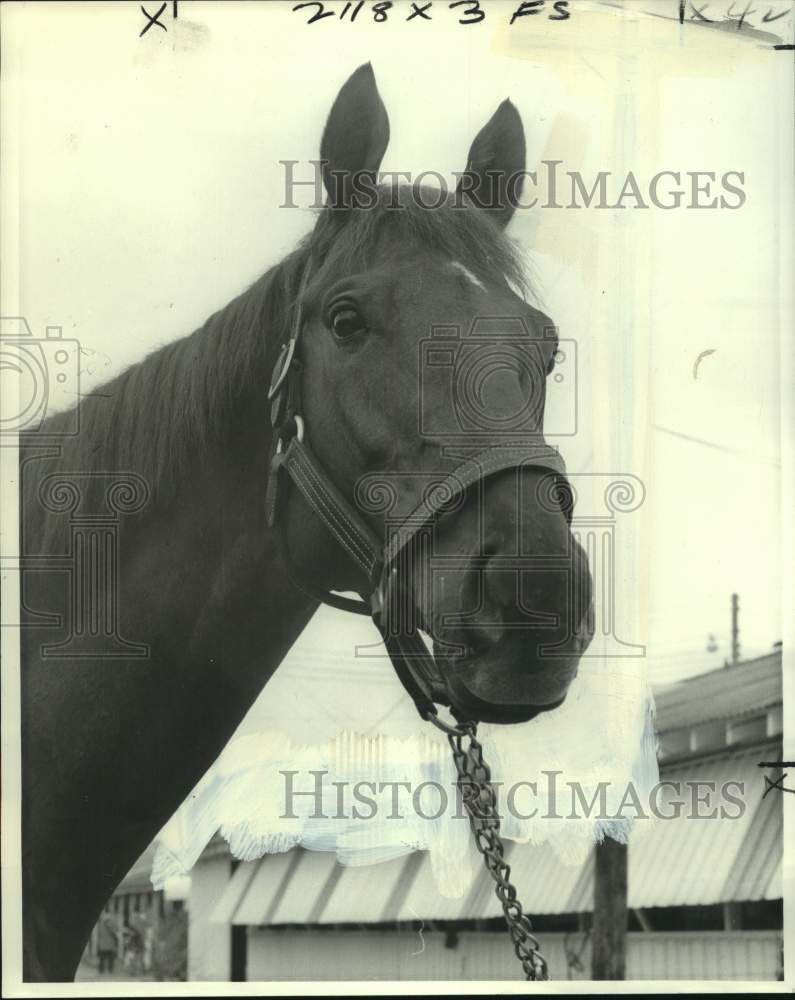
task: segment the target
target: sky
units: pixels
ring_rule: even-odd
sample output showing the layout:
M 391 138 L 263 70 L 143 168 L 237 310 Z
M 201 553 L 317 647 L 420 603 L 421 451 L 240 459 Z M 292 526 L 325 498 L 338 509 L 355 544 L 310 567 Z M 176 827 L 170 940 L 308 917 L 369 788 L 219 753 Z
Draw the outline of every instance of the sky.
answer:
M 621 638 L 645 645 L 651 678 L 661 684 L 720 665 L 729 653 L 730 595 L 739 593 L 742 655 L 761 655 L 781 636 L 781 503 L 780 348 L 783 298 L 791 294 L 779 268 L 785 248 L 778 218 L 784 186 L 790 183 L 791 153 L 783 145 L 793 105 L 780 62 L 735 38 L 670 37 L 671 25 L 591 11 L 565 28 L 540 20 L 508 33 L 504 16 L 480 31 L 446 25 L 303 23 L 284 5 L 182 3 L 167 33 L 151 29 L 142 38 L 140 5 L 20 4 L 3 16 L 25 26 L 25 41 L 3 61 L 18 87 L 18 276 L 5 282 L 3 316 L 23 315 L 37 337 L 51 324 L 80 341 L 82 391 L 89 390 L 160 345 L 187 334 L 289 250 L 313 223 L 309 209 L 283 210 L 281 159 L 314 159 L 327 109 L 342 82 L 359 63 L 372 60 L 393 133 L 383 169 L 462 170 L 470 140 L 506 95 L 516 103 L 526 127 L 529 164 L 555 158 L 592 180 L 603 169 L 622 179 L 631 171 L 644 183 L 658 171 L 742 171 L 746 201 L 738 210 L 531 210 L 519 212 L 510 232 L 527 251 L 542 303 L 578 347 L 579 433 L 560 444 L 570 469 L 639 477 L 647 494 L 641 510 L 617 522 Z M 325 627 L 354 642 L 357 622 L 324 619 Z M 301 655 L 317 656 L 323 631 L 310 633 Z M 550 388 L 550 410 L 565 405 L 560 391 Z M 718 650 L 707 653 L 707 635 L 714 634 Z

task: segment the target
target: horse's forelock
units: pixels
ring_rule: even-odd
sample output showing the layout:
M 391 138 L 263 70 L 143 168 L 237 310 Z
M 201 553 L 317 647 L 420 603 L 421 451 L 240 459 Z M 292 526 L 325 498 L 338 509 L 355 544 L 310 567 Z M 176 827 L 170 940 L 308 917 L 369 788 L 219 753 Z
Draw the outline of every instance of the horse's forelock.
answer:
M 310 242 L 314 259 L 334 274 L 343 274 L 367 269 L 372 264 L 374 253 L 387 234 L 394 249 L 417 244 L 436 253 L 445 261 L 456 260 L 487 280 L 506 279 L 526 296 L 531 292 L 520 249 L 486 213 L 467 202 L 457 201 L 455 195 L 426 188 L 382 185 L 376 189 L 377 198 L 374 206 L 343 211 L 326 209 L 321 214 Z

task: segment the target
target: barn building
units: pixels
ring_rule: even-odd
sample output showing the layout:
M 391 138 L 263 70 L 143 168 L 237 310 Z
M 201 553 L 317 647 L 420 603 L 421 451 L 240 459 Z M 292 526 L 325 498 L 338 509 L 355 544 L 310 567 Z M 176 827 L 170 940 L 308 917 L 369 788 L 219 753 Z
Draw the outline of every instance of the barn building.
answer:
M 117 958 L 121 966 L 125 957 L 125 942 L 129 932 L 134 926 L 144 931 L 146 939 L 145 963 L 147 972 L 158 958 L 154 953 L 160 943 L 170 918 L 184 910 L 190 886 L 190 878 L 172 879 L 164 890 L 154 890 L 150 877 L 154 855 L 154 846 L 150 845 L 139 858 L 119 885 L 105 906 L 104 913 L 110 913 L 118 929 L 117 946 Z M 98 963 L 98 947 L 99 927 L 95 926 L 91 934 L 82 959 L 83 964 L 94 966 Z
M 666 815 L 632 837 L 628 853 L 627 979 L 775 980 L 782 977 L 782 911 L 783 797 L 773 785 L 781 772 L 757 765 L 782 758 L 782 664 L 780 647 L 773 653 L 706 673 L 656 691 L 661 773 L 659 812 Z M 419 852 L 373 867 L 342 867 L 331 854 L 297 848 L 253 862 L 235 862 L 222 839 L 211 841 L 193 872 L 189 897 L 188 978 L 195 980 L 517 980 L 522 978 L 487 873 L 479 871 L 462 900 L 449 900 L 438 895 L 426 854 Z M 549 847 L 505 843 L 522 904 L 531 915 L 554 979 L 589 979 L 594 887 L 594 852 L 582 866 L 563 866 Z

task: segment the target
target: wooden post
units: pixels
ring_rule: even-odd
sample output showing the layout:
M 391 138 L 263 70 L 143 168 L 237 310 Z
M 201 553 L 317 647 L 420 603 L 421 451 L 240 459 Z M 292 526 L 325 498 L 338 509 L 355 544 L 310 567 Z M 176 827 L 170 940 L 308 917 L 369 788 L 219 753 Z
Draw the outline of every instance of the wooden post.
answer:
M 592 980 L 624 980 L 626 971 L 627 881 L 627 846 L 606 836 L 604 841 L 595 848 L 594 910 L 592 932 Z

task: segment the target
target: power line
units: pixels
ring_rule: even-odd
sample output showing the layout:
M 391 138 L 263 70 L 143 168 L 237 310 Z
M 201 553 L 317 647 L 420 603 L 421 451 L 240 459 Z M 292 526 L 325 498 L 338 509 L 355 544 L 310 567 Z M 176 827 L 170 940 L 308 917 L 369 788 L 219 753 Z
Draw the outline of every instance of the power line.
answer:
M 779 468 L 782 461 L 755 453 L 735 448 L 697 437 L 656 424 L 652 424 L 653 429 L 662 433 L 696 444 L 724 452 L 737 455 Z

